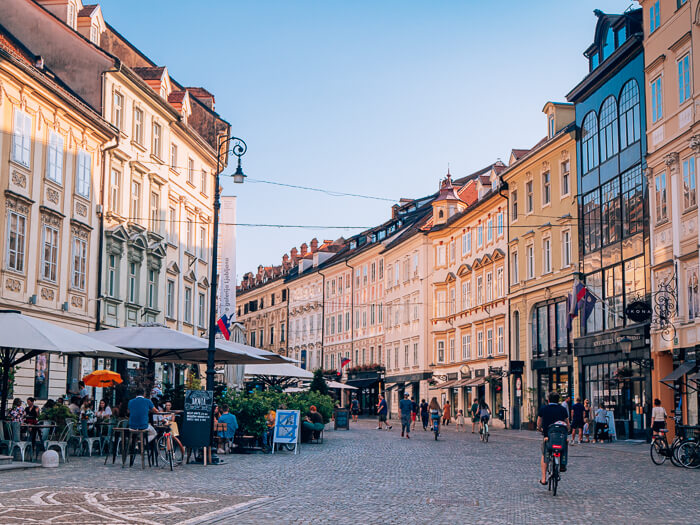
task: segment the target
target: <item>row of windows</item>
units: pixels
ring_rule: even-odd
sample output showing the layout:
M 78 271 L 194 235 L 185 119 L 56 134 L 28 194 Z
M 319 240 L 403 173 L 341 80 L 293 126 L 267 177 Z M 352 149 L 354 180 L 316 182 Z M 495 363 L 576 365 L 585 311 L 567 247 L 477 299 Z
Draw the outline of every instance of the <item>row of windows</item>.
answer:
M 683 200 L 682 201 L 682 210 L 685 211 L 697 205 L 696 174 L 696 161 L 695 157 L 691 156 L 681 161 L 682 181 L 681 179 Z M 668 203 L 667 176 L 666 171 L 655 176 L 654 181 L 655 206 L 656 222 L 662 222 L 668 219 L 668 213 L 669 207 Z
M 359 288 L 362 282 L 362 286 L 366 286 L 369 282 L 373 283 L 378 279 L 380 280 L 384 278 L 384 263 L 383 259 L 379 259 L 378 262 L 374 262 L 355 268 L 355 287 Z M 342 276 L 338 278 L 338 289 L 339 294 L 342 289 Z M 350 288 L 351 284 L 348 276 L 345 281 L 346 288 Z
M 653 4 L 651 4 L 648 10 L 649 24 L 649 32 L 650 34 L 657 30 L 660 26 L 660 0 L 656 0 Z M 676 0 L 676 9 L 678 9 L 682 6 L 687 3 L 688 0 Z
M 505 339 L 503 326 L 498 326 L 495 330 L 496 338 L 494 342 L 494 328 L 489 328 L 476 331 L 476 344 L 474 350 L 472 347 L 472 333 L 466 333 L 460 334 L 461 338 L 461 353 L 455 348 L 456 338 L 447 339 L 447 349 L 445 340 L 436 340 L 436 359 L 439 364 L 456 362 L 493 356 L 494 352 L 498 355 L 505 355 Z
M 585 174 L 606 160 L 640 139 L 641 134 L 639 89 L 635 80 L 630 80 L 623 87 L 620 93 L 620 101 L 619 108 L 614 95 L 604 99 L 599 112 L 600 116 L 600 123 L 596 111 L 591 111 L 584 117 L 581 131 L 581 155 L 582 173 Z
M 570 160 L 565 160 L 560 163 L 560 199 L 570 195 L 571 187 Z M 552 195 L 552 176 L 550 170 L 541 173 L 541 182 L 540 186 L 541 194 L 541 207 L 547 206 L 551 203 Z M 532 179 L 525 182 L 524 194 L 525 198 L 525 214 L 533 213 L 534 209 L 534 183 Z M 510 194 L 511 210 L 511 220 L 514 221 L 518 220 L 520 210 L 518 196 L 518 190 L 514 189 Z
M 412 278 L 418 277 L 419 254 L 415 253 L 410 257 L 406 256 L 400 261 L 395 261 L 393 265 L 388 265 L 387 278 L 387 289 L 397 286 L 402 282 L 407 282 Z
M 552 259 L 552 253 L 553 249 L 551 236 L 547 236 L 542 239 L 541 248 L 541 260 L 542 262 L 541 275 L 545 275 L 553 272 L 554 270 Z M 563 230 L 560 235 L 561 245 L 561 269 L 567 268 L 572 264 L 571 255 L 571 243 L 572 239 L 570 230 Z M 535 263 L 536 259 L 534 242 L 525 246 L 525 262 L 526 280 L 530 280 L 536 278 L 536 272 Z M 511 284 L 517 284 L 520 280 L 520 271 L 519 267 L 520 261 L 517 249 L 513 249 L 511 253 L 511 263 L 510 268 Z
M 495 238 L 501 238 L 504 234 L 504 212 L 499 212 L 494 217 L 489 217 L 485 223 L 481 223 L 472 228 L 467 228 L 462 234 L 460 240 L 462 257 L 468 256 L 472 251 L 473 244 L 478 249 L 482 249 L 485 245 L 493 242 Z M 452 240 L 446 244 L 440 244 L 435 247 L 436 253 L 435 258 L 436 266 L 446 266 L 447 264 L 456 262 L 456 258 L 457 240 Z M 414 254 L 413 265 L 414 273 L 417 277 L 418 256 Z M 406 270 L 408 269 L 406 260 Z M 398 285 L 398 277 L 396 282 Z
M 16 272 L 25 273 L 26 264 L 27 216 L 10 210 L 7 220 L 6 269 Z M 45 281 L 53 283 L 57 282 L 59 272 L 58 263 L 59 259 L 60 233 L 58 228 L 48 224 L 44 224 L 41 231 L 40 250 L 40 278 Z M 72 236 L 70 245 L 71 253 L 71 272 L 70 287 L 76 290 L 86 291 L 87 238 Z
M 392 362 L 391 355 L 392 351 L 389 347 L 387 350 L 387 359 L 386 368 L 389 369 L 397 370 L 401 368 L 407 368 L 411 366 L 417 366 L 419 359 L 419 342 L 414 342 L 412 343 L 404 344 L 403 347 L 396 345 L 393 350 L 394 357 Z M 403 352 L 400 351 L 402 347 Z
M 30 115 L 16 108 L 14 115 L 12 149 L 12 161 L 31 169 L 32 119 Z M 59 185 L 63 185 L 65 151 L 64 150 L 64 137 L 55 131 L 49 131 L 46 160 L 45 177 Z M 77 155 L 75 177 L 75 192 L 79 195 L 86 198 L 90 198 L 92 158 L 87 151 L 79 148 Z
M 251 346 L 257 347 L 262 347 L 266 344 L 264 327 L 257 330 L 252 330 L 249 332 L 248 339 Z M 278 343 L 285 343 L 285 323 L 280 323 L 279 340 L 276 337 L 275 330 L 275 326 L 271 325 L 269 328 L 269 345 L 273 346 Z
M 458 306 L 457 299 L 457 291 L 455 287 L 450 288 L 449 291 L 439 290 L 435 292 L 435 296 L 434 315 L 439 318 L 445 317 L 448 315 L 453 315 L 459 311 L 468 309 L 504 297 L 506 292 L 504 284 L 504 268 L 500 267 L 496 269 L 495 284 L 492 272 L 486 272 L 485 275 L 479 275 L 472 279 L 462 280 L 461 285 L 461 301 Z M 474 282 L 474 293 L 472 293 L 472 282 Z M 446 295 L 449 293 L 449 301 Z

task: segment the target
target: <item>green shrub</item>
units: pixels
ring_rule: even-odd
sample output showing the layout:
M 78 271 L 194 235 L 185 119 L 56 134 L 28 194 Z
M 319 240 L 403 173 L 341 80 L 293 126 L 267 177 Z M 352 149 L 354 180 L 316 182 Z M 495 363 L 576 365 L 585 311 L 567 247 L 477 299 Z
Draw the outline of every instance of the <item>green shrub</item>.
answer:
M 317 369 L 314 373 L 313 379 L 310 388 L 310 392 L 317 392 L 324 395 L 328 395 L 328 387 L 326 383 L 325 379 L 323 375 L 323 370 Z
M 58 426 L 57 431 L 60 432 L 65 426 L 67 421 L 71 420 L 77 423 L 78 417 L 70 411 L 67 405 L 54 405 L 54 407 L 44 410 L 40 414 L 39 419 L 52 421 Z

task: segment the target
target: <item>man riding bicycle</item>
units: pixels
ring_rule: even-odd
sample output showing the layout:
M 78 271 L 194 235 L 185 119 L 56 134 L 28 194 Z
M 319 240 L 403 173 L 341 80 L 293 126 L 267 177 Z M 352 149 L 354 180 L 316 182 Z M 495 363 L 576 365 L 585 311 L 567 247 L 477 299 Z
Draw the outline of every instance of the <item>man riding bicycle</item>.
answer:
M 489 407 L 485 400 L 481 400 L 479 407 L 480 423 L 480 434 L 483 432 L 485 423 L 488 423 L 491 415 L 491 412 Z
M 569 421 L 567 409 L 559 404 L 559 394 L 556 392 L 551 392 L 548 397 L 549 404 L 542 406 L 539 411 L 537 421 L 537 429 L 543 433 L 543 437 L 541 463 L 541 474 L 540 485 L 547 485 L 547 479 L 546 475 L 547 469 L 547 463 L 549 459 L 549 448 L 547 443 L 549 426 L 560 422 L 569 429 Z M 565 441 L 563 447 L 561 457 L 561 472 L 565 472 L 567 462 L 568 448 Z

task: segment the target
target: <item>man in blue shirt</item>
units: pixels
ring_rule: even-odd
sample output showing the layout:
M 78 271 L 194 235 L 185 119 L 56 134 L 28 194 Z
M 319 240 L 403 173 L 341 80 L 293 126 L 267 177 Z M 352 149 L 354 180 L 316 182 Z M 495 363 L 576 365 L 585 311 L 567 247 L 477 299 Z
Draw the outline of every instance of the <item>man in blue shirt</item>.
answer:
M 144 397 L 144 395 L 138 395 L 138 396 L 130 400 L 128 404 L 129 420 L 129 429 L 141 430 L 148 429 L 148 441 L 150 442 L 157 434 L 155 430 L 149 423 L 149 414 L 158 412 L 155 408 L 151 400 Z
M 218 420 L 218 424 L 226 424 L 226 430 L 220 431 L 217 434 L 220 445 L 217 451 L 220 453 L 226 452 L 221 447 L 221 443 L 224 443 L 229 440 L 232 442 L 238 427 L 236 416 L 229 412 L 229 408 L 226 404 L 221 407 L 222 413 Z
M 379 394 L 379 401 L 377 405 L 378 421 L 378 425 L 377 429 L 380 430 L 383 428 L 382 425 L 386 425 L 386 430 L 389 430 L 393 427 L 387 423 L 387 419 L 388 407 L 383 395 Z
M 404 437 L 404 430 L 406 438 L 410 438 L 411 414 L 413 410 L 414 403 L 409 400 L 409 394 L 404 392 L 404 397 L 399 403 L 400 415 L 401 419 L 402 429 L 401 436 Z

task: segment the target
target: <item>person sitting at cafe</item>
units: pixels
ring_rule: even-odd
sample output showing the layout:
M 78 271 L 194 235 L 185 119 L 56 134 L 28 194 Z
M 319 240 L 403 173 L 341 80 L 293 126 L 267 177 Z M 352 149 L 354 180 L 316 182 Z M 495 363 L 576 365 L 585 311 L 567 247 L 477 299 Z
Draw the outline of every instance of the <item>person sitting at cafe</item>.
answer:
M 109 419 L 112 415 L 112 411 L 110 407 L 107 403 L 105 399 L 101 399 L 98 405 L 98 409 L 96 413 L 96 417 L 100 419 Z
M 56 406 L 58 404 L 52 399 L 48 399 L 41 410 L 42 414 L 47 412 Z
M 80 398 L 76 396 L 72 396 L 69 404 L 68 407 L 72 414 L 76 416 L 80 414 Z
M 13 401 L 12 408 L 9 413 L 10 421 L 13 422 L 24 423 L 25 415 L 25 411 L 22 405 L 22 400 L 19 398 L 15 398 Z
M 172 404 L 169 400 L 164 403 L 164 410 L 160 417 L 161 422 L 165 424 L 169 425 L 169 429 L 173 440 L 181 450 L 183 457 L 185 456 L 185 449 L 183 445 L 179 439 L 179 428 L 177 423 L 175 414 L 172 411 Z
M 156 437 L 157 432 L 149 422 L 149 415 L 158 412 L 155 408 L 151 400 L 144 397 L 144 391 L 128 402 L 129 423 L 129 428 L 135 430 L 148 430 L 148 441 L 149 443 Z
M 35 404 L 35 399 L 32 397 L 27 397 L 27 405 L 25 409 L 25 422 L 28 424 L 37 424 L 39 417 L 39 408 Z
M 308 440 L 311 436 L 315 439 L 319 439 L 321 432 L 324 428 L 323 416 L 318 412 L 316 407 L 312 405 L 309 410 L 308 414 L 304 419 L 302 426 L 303 433 L 302 434 L 302 441 Z
M 217 437 L 219 442 L 219 446 L 217 452 L 221 453 L 225 452 L 221 446 L 224 442 L 228 441 L 232 442 L 238 428 L 238 424 L 235 415 L 231 414 L 227 405 L 222 405 L 221 410 L 222 413 L 218 419 L 218 425 L 225 425 L 225 429 L 217 431 Z

